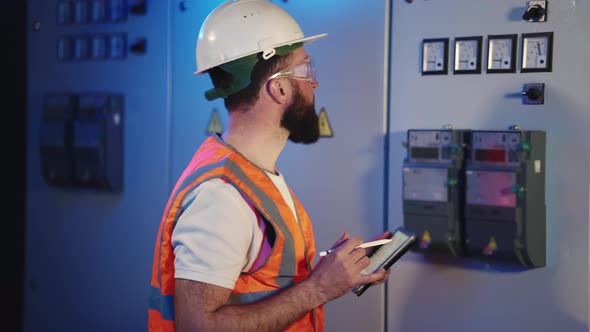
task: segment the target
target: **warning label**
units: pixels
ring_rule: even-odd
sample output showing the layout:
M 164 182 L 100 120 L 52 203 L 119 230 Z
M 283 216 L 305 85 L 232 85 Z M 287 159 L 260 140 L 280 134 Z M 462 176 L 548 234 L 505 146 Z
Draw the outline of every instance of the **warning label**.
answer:
M 432 241 L 429 233 L 428 230 L 425 230 L 421 238 L 420 244 L 420 248 L 425 249 L 429 247 Z
M 223 133 L 223 129 L 219 115 L 217 109 L 213 109 L 211 114 L 206 132 L 208 134 L 215 134 L 213 133 L 221 134 Z
M 494 237 L 491 237 L 491 238 L 488 244 L 484 249 L 483 254 L 488 256 L 491 255 L 498 249 L 496 241 Z
M 325 108 L 320 109 L 319 118 L 319 123 L 320 137 L 333 137 L 333 133 L 332 128 L 329 122 Z

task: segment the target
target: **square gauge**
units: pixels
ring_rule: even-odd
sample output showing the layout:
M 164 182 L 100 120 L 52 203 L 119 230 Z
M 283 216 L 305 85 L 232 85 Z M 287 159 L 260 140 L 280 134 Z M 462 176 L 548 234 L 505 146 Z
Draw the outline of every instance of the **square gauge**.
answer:
M 489 35 L 488 38 L 487 72 L 488 73 L 516 73 L 516 60 L 517 38 L 517 34 L 510 34 L 508 35 Z
M 475 36 L 473 37 L 461 37 L 455 38 L 454 61 L 454 74 L 477 74 L 481 73 L 482 36 Z
M 449 38 L 441 38 L 437 39 L 424 39 L 422 45 L 422 75 L 446 75 L 448 71 L 448 50 Z
M 521 72 L 552 72 L 552 64 L 553 32 L 542 32 L 540 33 L 534 33 L 522 34 L 522 65 Z

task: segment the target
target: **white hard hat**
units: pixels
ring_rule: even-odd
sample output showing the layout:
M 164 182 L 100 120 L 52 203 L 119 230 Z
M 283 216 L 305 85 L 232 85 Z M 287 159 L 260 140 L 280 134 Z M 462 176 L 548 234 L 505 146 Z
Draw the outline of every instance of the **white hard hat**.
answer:
M 283 9 L 267 0 L 231 0 L 225 2 L 213 10 L 207 17 L 201 27 L 198 37 L 196 48 L 196 64 L 197 70 L 194 75 L 201 74 L 214 67 L 254 54 L 262 52 L 264 60 L 272 57 L 276 52 L 276 48 L 297 43 L 305 44 L 326 36 L 325 33 L 305 38 L 301 29 L 294 19 Z

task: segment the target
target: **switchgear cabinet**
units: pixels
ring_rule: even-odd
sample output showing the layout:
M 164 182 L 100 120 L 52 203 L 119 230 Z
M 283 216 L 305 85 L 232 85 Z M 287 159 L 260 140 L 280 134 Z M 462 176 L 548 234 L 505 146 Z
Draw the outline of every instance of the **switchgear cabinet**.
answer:
M 425 253 L 442 252 L 458 257 L 470 257 L 487 261 L 507 262 L 529 267 L 545 266 L 546 256 L 545 160 L 545 133 L 541 131 L 526 131 L 515 129 L 499 131 L 487 130 L 442 130 L 415 129 L 407 131 L 407 155 L 403 167 L 403 205 L 404 225 L 420 237 L 412 250 Z

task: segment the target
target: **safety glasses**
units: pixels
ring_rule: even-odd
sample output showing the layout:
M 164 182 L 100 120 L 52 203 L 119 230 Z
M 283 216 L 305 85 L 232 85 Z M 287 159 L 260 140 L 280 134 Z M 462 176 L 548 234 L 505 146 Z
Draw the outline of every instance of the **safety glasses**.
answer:
M 310 82 L 315 89 L 318 85 L 316 74 L 315 65 L 310 57 L 307 57 L 302 60 L 295 63 L 277 72 L 268 78 L 266 82 L 276 78 L 283 77 L 287 77 L 300 80 L 304 80 Z

